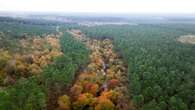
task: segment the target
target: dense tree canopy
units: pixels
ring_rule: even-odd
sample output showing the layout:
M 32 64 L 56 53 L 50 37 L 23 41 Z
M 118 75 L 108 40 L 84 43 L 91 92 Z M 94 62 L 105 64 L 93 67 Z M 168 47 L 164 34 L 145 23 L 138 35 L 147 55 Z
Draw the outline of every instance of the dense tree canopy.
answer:
M 113 39 L 117 50 L 122 54 L 129 66 L 129 76 L 131 84 L 132 94 L 133 99 L 139 109 L 144 110 L 193 110 L 195 101 L 195 73 L 194 69 L 195 63 L 195 46 L 178 42 L 176 38 L 189 33 L 189 29 L 181 28 L 177 27 L 177 25 L 170 25 L 171 28 L 167 28 L 169 25 L 149 25 L 127 26 L 128 25 L 118 26 L 107 26 L 85 27 L 80 28 L 86 33 L 87 36 L 96 38 L 101 37 L 107 37 Z M 194 29 L 195 26 L 191 26 L 191 30 Z
M 21 110 L 34 109 L 38 110 L 47 108 L 46 107 L 46 103 L 51 94 L 50 93 L 51 91 L 54 95 L 55 94 L 59 91 L 65 87 L 74 79 L 76 71 L 77 71 L 79 67 L 87 62 L 88 55 L 88 51 L 83 44 L 73 39 L 70 34 L 66 33 L 60 38 L 61 51 L 62 51 L 64 55 L 56 57 L 53 62 L 53 63 L 45 67 L 42 73 L 38 76 L 33 76 L 27 79 L 28 78 L 22 78 L 13 86 L 7 88 L 3 90 L 0 90 L 0 109 L 6 110 L 8 109 L 12 110 L 13 109 Z
M 4 17 L 0 17 L 0 73 L 0 83 L 4 83 L 5 71 L 6 69 L 10 73 L 14 72 L 9 67 L 3 68 L 10 63 L 6 62 L 14 57 L 11 54 L 18 52 L 21 48 L 20 44 L 21 39 L 26 42 L 24 39 L 28 39 L 33 42 L 33 38 L 37 38 L 38 42 L 42 37 L 45 41 L 47 35 L 52 33 L 54 35 L 62 35 L 59 38 L 60 43 L 59 50 L 64 55 L 51 57 L 52 61 L 48 66 L 43 60 L 36 60 L 36 65 L 31 64 L 32 62 L 28 56 L 19 54 L 19 61 L 18 65 L 22 77 L 17 77 L 20 75 L 12 75 L 19 78 L 12 86 L 0 86 L 0 109 L 5 110 L 17 109 L 16 110 L 46 109 L 47 104 L 53 104 L 47 100 L 53 100 L 51 96 L 55 96 L 55 100 L 61 95 L 61 91 L 71 83 L 75 77 L 75 74 L 83 65 L 87 63 L 89 51 L 82 43 L 72 38 L 70 34 L 66 33 L 65 30 L 70 29 L 79 29 L 89 37 L 100 39 L 104 38 L 108 38 L 113 40 L 115 50 L 121 54 L 125 62 L 128 66 L 128 78 L 130 82 L 130 93 L 135 104 L 138 110 L 194 110 L 195 106 L 195 45 L 182 43 L 177 41 L 177 38 L 183 35 L 194 34 L 195 25 L 191 24 L 155 24 L 151 25 L 147 24 L 131 25 L 107 25 L 88 27 L 80 26 L 75 23 L 67 24 L 56 22 L 37 20 L 29 20 L 15 19 Z M 41 67 L 44 65 L 43 70 L 40 75 L 30 75 L 27 77 L 23 75 L 27 73 L 25 67 L 33 68 L 32 74 L 33 73 L 38 70 L 37 64 Z M 52 52 L 52 46 L 42 42 L 44 48 L 38 48 L 44 53 L 43 49 L 47 49 L 46 53 L 55 54 L 56 51 Z M 100 98 L 98 107 L 96 108 L 101 109 L 102 104 L 104 105 L 105 100 Z M 91 95 L 88 94 L 83 94 L 81 99 Z M 67 97 L 62 95 L 61 99 L 66 101 Z M 112 104 L 110 104 L 109 109 L 113 109 Z M 43 55 L 42 59 L 49 59 Z M 89 89 L 88 91 L 93 93 L 97 88 L 93 91 Z M 27 47 L 33 47 L 30 43 Z M 75 87 L 75 90 L 79 90 L 79 87 Z M 23 50 L 27 53 L 30 51 Z M 111 85 L 115 85 L 112 81 Z M 25 65 L 21 62 L 26 62 Z M 70 102 L 66 102 L 68 105 Z

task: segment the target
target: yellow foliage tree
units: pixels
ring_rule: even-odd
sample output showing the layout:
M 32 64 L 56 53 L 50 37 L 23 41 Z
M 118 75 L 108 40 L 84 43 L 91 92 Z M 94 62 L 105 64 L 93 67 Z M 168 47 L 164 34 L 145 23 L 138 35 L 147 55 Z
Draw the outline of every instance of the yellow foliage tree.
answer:
M 62 110 L 71 110 L 71 103 L 69 97 L 66 95 L 62 95 L 64 96 L 59 97 L 58 101 L 59 109 Z

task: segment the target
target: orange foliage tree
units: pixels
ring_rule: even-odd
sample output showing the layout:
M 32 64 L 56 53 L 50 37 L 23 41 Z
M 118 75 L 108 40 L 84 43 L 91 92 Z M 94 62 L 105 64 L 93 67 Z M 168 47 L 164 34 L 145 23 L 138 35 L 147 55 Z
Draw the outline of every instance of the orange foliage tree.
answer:
M 115 106 L 112 102 L 112 101 L 107 98 L 103 96 L 101 96 L 97 99 L 97 103 L 95 107 L 95 110 L 115 110 Z
M 73 102 L 73 109 L 76 110 L 83 110 L 91 108 L 92 110 L 94 103 L 95 105 L 95 99 L 92 94 L 88 93 L 83 93 L 82 95 L 81 93 L 75 102 Z

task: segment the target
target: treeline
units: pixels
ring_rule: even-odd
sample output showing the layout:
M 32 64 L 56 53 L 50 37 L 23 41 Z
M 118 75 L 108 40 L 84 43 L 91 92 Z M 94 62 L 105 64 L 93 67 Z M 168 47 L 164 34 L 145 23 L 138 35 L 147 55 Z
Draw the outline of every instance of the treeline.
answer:
M 195 29 L 195 25 L 192 21 L 191 25 L 190 23 L 186 24 L 159 24 L 161 25 L 157 24 L 153 26 L 155 26 L 169 29 L 174 30 L 176 30 L 184 32 L 188 34 L 195 34 L 194 27 Z
M 35 36 L 43 36 L 49 34 L 56 34 L 58 30 L 56 29 L 59 28 L 59 31 L 64 31 L 65 29 L 69 29 L 74 28 L 79 26 L 75 23 L 65 23 L 57 21 L 46 20 L 38 19 L 26 19 L 18 18 L 4 17 L 0 17 L 0 32 L 3 32 L 5 35 L 10 36 L 13 38 L 21 38 Z
M 59 32 L 63 32 L 65 30 L 75 28 L 79 26 L 75 23 L 65 23 L 54 21 L 43 20 L 29 19 L 16 18 L 6 17 L 0 17 L 0 48 L 3 49 L 1 48 L 11 51 L 19 50 L 17 49 L 20 48 L 20 44 L 19 40 L 29 38 L 34 38 L 39 37 L 43 38 L 48 35 L 51 34 L 57 35 Z
M 59 25 L 62 24 L 62 23 L 58 21 L 50 20 L 36 19 L 24 18 L 16 17 L 18 18 L 6 17 L 0 17 L 0 22 L 8 23 L 12 23 L 25 24 L 38 25 L 53 26 Z
M 55 58 L 53 63 L 44 68 L 43 73 L 37 76 L 33 76 L 27 79 L 28 78 L 22 78 L 13 86 L 8 87 L 4 89 L 2 88 L 1 87 L 0 94 L 0 109 L 3 110 L 14 110 L 12 109 L 21 110 L 41 110 L 46 109 L 47 104 L 51 102 L 48 101 L 50 97 L 55 97 L 55 95 L 59 95 L 61 90 L 65 88 L 74 78 L 75 74 L 79 67 L 87 62 L 88 56 L 88 51 L 85 47 L 85 45 L 73 39 L 71 35 L 67 33 L 65 33 L 60 39 L 61 48 L 64 55 L 59 57 Z M 52 93 L 54 94 L 49 94 Z
M 57 33 L 56 30 L 56 26 L 53 25 L 53 26 L 42 25 L 37 22 L 39 21 L 33 21 L 35 23 L 31 23 L 33 22 L 29 20 L 25 20 L 17 18 L 4 17 L 0 17 L 0 48 L 3 49 L 9 50 L 10 52 L 14 51 L 13 52 L 19 48 L 20 48 L 20 44 L 19 40 L 29 37 L 39 37 L 37 36 L 43 37 L 47 35 L 48 34 L 55 33 L 53 34 Z M 43 20 L 39 22 L 46 22 Z M 25 23 L 22 22 L 26 21 L 25 22 Z
M 186 31 L 182 31 L 177 29 L 177 25 L 167 28 L 162 26 L 148 25 L 129 26 L 127 25 L 119 26 L 109 25 L 105 26 L 87 27 L 82 27 L 81 30 L 89 37 L 97 37 L 95 38 L 103 37 L 110 38 L 114 40 L 116 50 L 120 52 L 123 56 L 129 68 L 130 92 L 132 94 L 132 98 L 136 106 L 140 110 L 194 110 L 195 106 L 195 46 L 186 44 L 180 43 L 175 39 L 181 35 L 188 34 Z
M 11 36 L 12 36 L 12 38 L 20 37 L 24 37 L 26 34 L 26 36 L 29 35 L 40 35 L 40 36 L 44 34 L 55 33 L 56 33 L 56 25 L 58 24 L 54 23 L 51 23 L 47 22 L 44 20 L 28 20 L 20 19 L 5 17 L 0 17 L 0 32 L 2 32 Z

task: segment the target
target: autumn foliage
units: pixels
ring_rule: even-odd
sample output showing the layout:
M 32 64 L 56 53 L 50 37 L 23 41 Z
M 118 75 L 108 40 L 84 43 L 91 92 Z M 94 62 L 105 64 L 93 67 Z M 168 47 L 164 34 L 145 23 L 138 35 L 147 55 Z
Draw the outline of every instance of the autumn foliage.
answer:
M 102 96 L 98 98 L 97 101 L 97 105 L 95 106 L 95 110 L 115 110 L 115 106 L 112 101 L 107 98 L 103 96 Z
M 71 110 L 71 106 L 69 105 L 71 105 L 69 97 L 66 95 L 62 95 L 64 96 L 59 97 L 58 102 L 59 106 L 59 110 Z
M 112 41 L 108 39 L 102 40 L 91 40 L 86 38 L 79 34 L 72 32 L 70 32 L 76 34 L 77 40 L 85 39 L 85 43 L 91 51 L 90 59 L 90 63 L 88 64 L 87 68 L 82 71 L 84 72 L 80 72 L 80 73 L 72 87 L 70 89 L 69 94 L 71 102 L 71 106 L 73 110 L 128 110 L 128 107 L 119 108 L 122 106 L 120 102 L 125 103 L 124 105 L 129 105 L 129 102 L 125 100 L 127 100 L 128 96 L 126 97 L 124 90 L 128 90 L 126 89 L 121 89 L 123 88 L 127 88 L 123 82 L 121 81 L 122 77 L 126 74 L 125 71 L 126 71 L 121 61 L 117 56 L 117 54 L 113 52 L 112 47 L 113 49 Z M 59 106 L 61 106 L 60 103 Z M 126 101 L 121 101 L 124 100 Z
M 3 49 L 0 50 L 0 57 L 1 55 L 0 62 L 0 85 L 10 84 L 11 79 L 15 80 L 17 76 L 18 77 L 28 77 L 32 75 L 37 75 L 42 72 L 42 68 L 43 68 L 47 65 L 52 63 L 52 59 L 55 57 L 62 55 L 62 52 L 60 52 L 60 47 L 59 40 L 57 37 L 53 36 L 47 36 L 42 38 L 38 37 L 26 38 L 20 40 L 21 46 L 21 52 L 19 52 L 13 53 Z
M 80 94 L 75 102 L 73 102 L 73 109 L 76 110 L 84 110 L 93 106 L 95 101 L 95 100 L 92 94 L 88 93 L 82 93 L 84 94 Z

